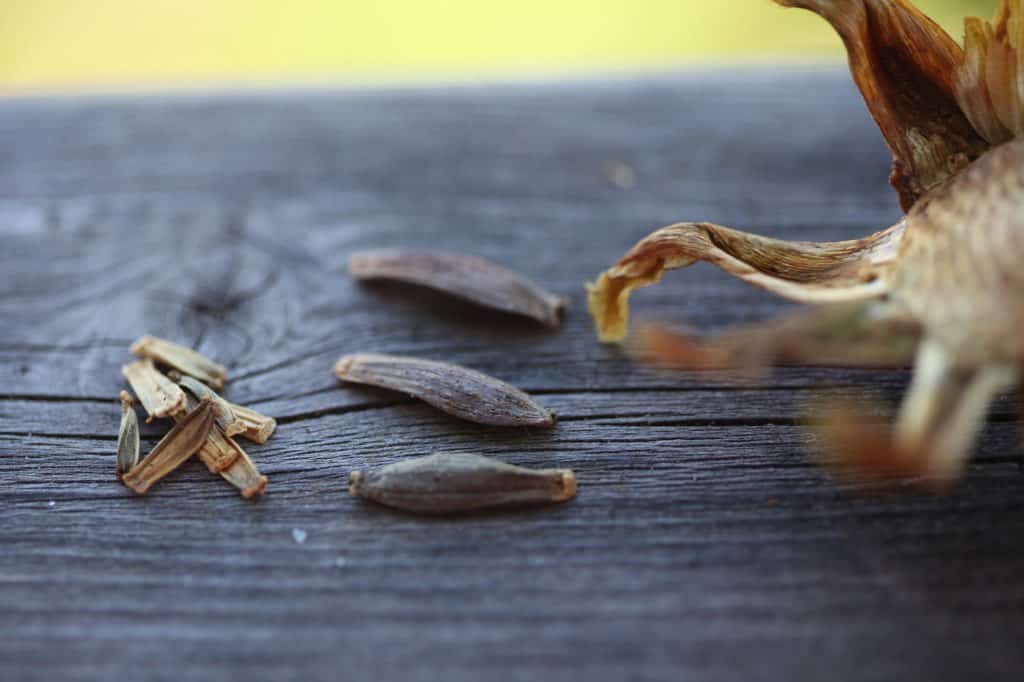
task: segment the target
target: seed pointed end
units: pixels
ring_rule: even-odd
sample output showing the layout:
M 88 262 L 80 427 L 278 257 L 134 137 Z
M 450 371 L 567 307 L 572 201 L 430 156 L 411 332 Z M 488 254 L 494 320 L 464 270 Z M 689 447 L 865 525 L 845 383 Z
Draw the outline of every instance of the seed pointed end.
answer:
M 348 374 L 354 361 L 354 356 L 350 355 L 345 355 L 338 360 L 334 366 L 333 370 L 335 375 L 339 378 L 345 378 Z
M 572 499 L 576 496 L 577 488 L 576 478 L 574 472 L 570 469 L 565 469 L 560 471 L 561 475 L 561 489 L 552 500 L 556 502 L 563 502 Z
M 361 471 L 357 470 L 351 472 L 349 476 L 349 492 L 351 496 L 357 497 L 361 497 L 361 489 L 360 491 L 363 475 Z

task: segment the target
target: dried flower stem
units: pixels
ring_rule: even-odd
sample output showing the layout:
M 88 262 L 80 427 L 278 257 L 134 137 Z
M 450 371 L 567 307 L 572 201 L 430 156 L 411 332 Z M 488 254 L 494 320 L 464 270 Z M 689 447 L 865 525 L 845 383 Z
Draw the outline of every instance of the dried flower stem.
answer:
M 354 471 L 350 475 L 350 494 L 372 500 L 398 509 L 425 514 L 453 514 L 498 507 L 539 505 L 562 502 L 573 498 L 576 493 L 576 479 L 571 469 L 555 469 L 533 470 L 511 465 L 475 454 L 436 454 L 429 456 L 403 461 L 369 472 Z
M 365 353 L 345 356 L 339 359 L 334 368 L 336 376 L 346 381 L 371 385 L 403 392 L 418 398 L 443 411 L 468 421 L 491 425 L 514 426 L 551 426 L 554 422 L 553 414 L 535 402 L 524 392 L 504 382 L 474 370 L 452 364 L 409 357 Z
M 152 336 L 143 336 L 131 345 L 131 351 L 136 355 L 154 360 L 200 380 L 217 390 L 222 388 L 227 378 L 227 368 L 209 359 L 192 349 Z
M 566 305 L 566 299 L 550 293 L 518 273 L 481 258 L 464 254 L 424 251 L 385 250 L 355 253 L 350 257 L 348 267 L 350 274 L 357 279 L 388 279 L 426 286 L 483 306 L 532 318 L 552 328 L 559 324 Z
M 185 396 L 180 387 L 156 369 L 152 360 L 147 358 L 122 367 L 122 373 L 128 381 L 136 395 L 149 415 L 147 422 L 154 418 L 163 418 L 173 416 L 184 410 L 186 406 Z
M 174 470 L 201 448 L 213 426 L 214 421 L 212 403 L 207 399 L 203 399 L 197 407 L 182 418 L 140 463 L 122 477 L 122 481 L 135 492 L 142 494 L 162 478 Z

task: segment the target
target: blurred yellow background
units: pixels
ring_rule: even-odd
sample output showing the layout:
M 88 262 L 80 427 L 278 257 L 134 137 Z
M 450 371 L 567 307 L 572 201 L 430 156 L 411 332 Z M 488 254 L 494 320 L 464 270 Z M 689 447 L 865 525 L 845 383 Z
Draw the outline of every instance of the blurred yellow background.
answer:
M 542 75 L 670 66 L 690 60 L 737 59 L 805 55 L 820 57 L 841 57 L 839 42 L 823 22 L 807 12 L 781 9 L 768 0 L 597 0 L 521 0 L 514 2 L 479 0 L 383 0 L 364 2 L 334 0 L 0 0 L 0 88 L 21 90 L 185 86 L 217 83 L 329 81 L 365 82 Z M 964 12 L 990 17 L 996 0 L 920 0 L 917 4 L 960 39 Z

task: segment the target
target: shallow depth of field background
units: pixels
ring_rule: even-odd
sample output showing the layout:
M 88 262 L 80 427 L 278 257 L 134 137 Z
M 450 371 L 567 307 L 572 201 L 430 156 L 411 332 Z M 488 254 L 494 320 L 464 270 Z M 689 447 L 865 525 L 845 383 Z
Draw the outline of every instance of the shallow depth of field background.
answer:
M 257 83 L 352 83 L 548 76 L 635 69 L 674 68 L 681 64 L 723 60 L 766 61 L 783 57 L 840 58 L 839 41 L 823 21 L 805 11 L 780 9 L 769 0 L 514 0 L 379 0 L 372 2 L 341 0 L 0 0 L 0 91 L 102 90 L 141 87 L 180 87 Z M 990 18 L 997 0 L 919 0 L 917 4 L 960 39 L 964 12 Z

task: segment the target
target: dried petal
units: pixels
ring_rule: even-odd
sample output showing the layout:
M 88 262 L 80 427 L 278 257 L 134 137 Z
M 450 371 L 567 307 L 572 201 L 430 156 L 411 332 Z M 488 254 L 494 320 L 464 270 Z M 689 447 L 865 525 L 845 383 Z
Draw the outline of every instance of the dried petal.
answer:
M 478 455 L 468 454 L 436 454 L 429 456 L 403 461 L 369 472 L 353 471 L 350 476 L 350 493 L 397 509 L 426 514 L 453 514 L 498 507 L 538 505 L 562 502 L 573 498 L 576 493 L 576 481 L 572 469 L 555 469 L 533 470 L 511 465 Z
M 896 315 L 887 307 L 871 301 L 819 307 L 731 331 L 705 342 L 692 336 L 660 327 L 651 327 L 640 331 L 634 344 L 639 356 L 674 369 L 697 370 L 759 370 L 775 364 L 794 364 L 828 366 L 885 367 L 906 367 L 912 362 L 920 333 L 918 325 L 909 319 Z
M 827 20 L 840 35 L 847 50 L 851 72 L 894 157 L 890 181 L 899 194 L 903 209 L 907 210 L 926 192 L 954 175 L 988 148 L 990 144 L 981 137 L 960 108 L 954 82 L 957 71 L 964 62 L 963 51 L 939 26 L 905 0 L 776 0 L 779 4 L 812 10 Z
M 858 240 L 819 243 L 782 241 L 750 234 L 708 223 L 681 223 L 660 229 L 637 244 L 614 266 L 601 274 L 596 284 L 588 284 L 588 303 L 601 340 L 605 342 L 619 341 L 626 336 L 628 319 L 628 298 L 631 291 L 658 282 L 665 270 L 684 267 L 705 260 L 750 283 L 796 301 L 815 303 L 830 303 L 869 299 L 885 293 L 886 286 L 881 274 L 894 260 L 904 227 L 902 222 L 888 229 Z
M 406 393 L 450 414 L 469 421 L 483 424 L 509 426 L 551 426 L 554 422 L 554 415 L 531 399 L 527 394 L 504 382 L 479 372 L 453 364 L 401 356 L 366 353 L 342 356 L 333 368 L 336 376 L 346 381 L 376 386 Z
M 122 367 L 122 372 L 151 418 L 163 418 L 175 415 L 184 410 L 186 405 L 185 396 L 180 387 L 156 369 L 152 360 L 147 358 Z
M 956 93 L 959 104 L 973 125 L 990 144 L 998 145 L 1024 132 L 1024 0 L 1001 0 L 992 23 L 973 17 L 965 18 L 965 58 L 955 76 Z
M 236 415 L 232 404 L 227 401 L 205 384 L 190 376 L 186 375 L 177 377 L 178 384 L 198 400 L 208 396 L 214 405 L 216 424 L 225 435 L 230 436 L 246 432 L 247 427 L 246 423 Z
M 154 360 L 200 380 L 218 390 L 222 388 L 227 378 L 227 369 L 190 348 L 148 335 L 142 337 L 132 344 L 131 351 L 136 355 Z
M 120 477 L 133 469 L 138 462 L 140 449 L 140 440 L 138 420 L 134 407 L 134 401 L 126 391 L 121 391 L 119 396 L 122 410 L 117 446 L 117 473 Z
M 145 493 L 150 487 L 179 466 L 199 450 L 207 438 L 214 423 L 213 407 L 209 399 L 203 399 L 196 408 L 183 417 L 139 464 L 121 478 L 129 488 L 140 494 Z
M 348 267 L 350 274 L 357 279 L 390 279 L 425 286 L 486 307 L 532 318 L 547 326 L 558 326 L 567 300 L 546 291 L 525 277 L 509 269 L 478 257 L 463 254 L 425 251 L 385 250 L 356 253 L 350 257 Z
M 975 369 L 958 368 L 939 345 L 932 340 L 925 340 L 918 354 L 913 381 L 902 406 L 895 430 L 879 425 L 865 424 L 865 415 L 843 403 L 826 404 L 825 418 L 817 425 L 818 433 L 827 445 L 827 463 L 844 475 L 872 482 L 886 482 L 914 478 L 919 483 L 934 490 L 944 489 L 960 477 L 972 443 L 983 424 L 988 407 L 995 397 L 1016 385 L 1020 375 L 1016 369 L 1003 365 L 991 365 Z

